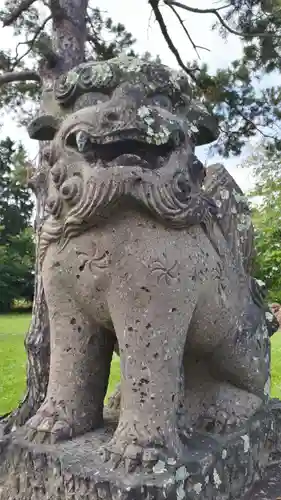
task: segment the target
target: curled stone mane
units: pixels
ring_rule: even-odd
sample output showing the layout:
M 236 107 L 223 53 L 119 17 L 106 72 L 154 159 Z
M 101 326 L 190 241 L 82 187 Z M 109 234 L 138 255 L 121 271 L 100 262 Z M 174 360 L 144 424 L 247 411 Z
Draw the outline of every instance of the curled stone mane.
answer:
M 148 211 L 153 216 L 168 226 L 180 229 L 203 223 L 206 227 L 210 222 L 213 205 L 210 199 L 204 195 L 203 191 L 196 189 L 191 181 L 188 168 L 182 168 L 177 166 L 173 169 L 166 167 L 152 171 L 146 170 L 140 167 L 126 167 L 114 166 L 106 169 L 102 168 L 95 168 L 95 173 L 89 177 L 85 184 L 80 198 L 76 205 L 66 214 L 64 220 L 51 216 L 43 226 L 40 241 L 40 258 L 42 263 L 47 248 L 50 243 L 60 240 L 63 249 L 71 238 L 78 236 L 88 229 L 105 222 L 110 216 L 117 205 L 122 209 L 122 202 L 129 199 L 135 205 Z
M 183 99 L 183 95 L 190 98 L 192 92 L 188 79 L 183 71 L 173 71 L 169 68 L 161 63 L 152 63 L 141 58 L 130 57 L 123 55 L 107 61 L 91 61 L 81 64 L 67 73 L 58 78 L 55 84 L 54 89 L 56 100 L 62 105 L 66 106 L 75 101 L 80 95 L 98 88 L 102 88 L 111 89 L 130 75 L 138 82 L 147 81 L 154 82 L 158 89 L 165 90 L 171 92 L 178 98 Z

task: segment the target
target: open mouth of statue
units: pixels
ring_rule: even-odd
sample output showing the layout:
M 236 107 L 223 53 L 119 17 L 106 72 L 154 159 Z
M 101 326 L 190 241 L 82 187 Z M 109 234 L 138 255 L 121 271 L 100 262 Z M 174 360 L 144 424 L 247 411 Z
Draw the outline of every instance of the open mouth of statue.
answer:
M 145 168 L 156 168 L 161 167 L 178 145 L 179 139 L 175 141 L 173 136 L 166 142 L 157 141 L 157 144 L 145 136 L 141 136 L 139 132 L 135 133 L 128 131 L 124 133 L 113 134 L 106 136 L 99 137 L 93 136 L 85 131 L 76 129 L 67 136 L 66 141 L 66 146 L 72 148 L 84 155 L 89 163 L 97 163 L 99 160 L 110 165 L 130 166 L 135 165 L 143 166 Z

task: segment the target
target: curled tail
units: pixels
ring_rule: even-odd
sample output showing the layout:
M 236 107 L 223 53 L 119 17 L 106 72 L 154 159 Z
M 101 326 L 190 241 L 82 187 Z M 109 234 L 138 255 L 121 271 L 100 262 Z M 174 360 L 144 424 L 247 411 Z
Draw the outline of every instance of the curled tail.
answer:
M 255 255 L 254 240 L 254 229 L 251 218 L 251 212 L 246 198 L 238 185 L 233 178 L 222 164 L 214 164 L 207 168 L 204 185 L 205 193 L 215 201 L 217 208 L 216 220 L 238 265 L 238 268 L 243 269 L 249 281 L 249 286 L 253 301 L 264 311 L 268 329 L 269 336 L 273 335 L 279 328 L 278 322 L 265 301 L 266 295 L 265 285 L 252 277 L 253 263 Z
M 251 274 L 253 265 L 253 259 L 255 255 L 254 244 L 254 230 L 251 218 L 251 213 L 247 201 L 240 188 L 224 166 L 220 164 L 215 164 L 207 168 L 204 185 L 206 193 L 215 201 L 217 208 L 217 222 L 225 238 L 232 253 L 235 257 L 238 263 L 242 265 L 247 274 Z

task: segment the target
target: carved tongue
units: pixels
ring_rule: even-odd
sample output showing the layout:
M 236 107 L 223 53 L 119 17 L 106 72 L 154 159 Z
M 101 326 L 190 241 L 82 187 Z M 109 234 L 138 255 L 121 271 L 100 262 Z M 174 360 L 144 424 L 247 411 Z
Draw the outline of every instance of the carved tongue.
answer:
M 140 156 L 132 154 L 122 154 L 114 160 L 110 162 L 116 166 L 141 166 L 145 168 L 149 168 L 149 166 L 148 162 L 140 157 Z

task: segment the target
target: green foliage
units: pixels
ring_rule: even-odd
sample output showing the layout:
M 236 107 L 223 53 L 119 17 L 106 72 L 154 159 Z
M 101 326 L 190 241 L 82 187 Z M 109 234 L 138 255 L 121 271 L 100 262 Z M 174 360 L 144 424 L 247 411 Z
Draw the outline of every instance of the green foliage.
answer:
M 259 133 L 267 140 L 272 137 L 276 142 L 276 146 L 280 147 L 280 118 L 281 114 L 280 99 L 280 87 L 278 83 L 265 89 L 264 76 L 276 76 L 280 73 L 281 6 L 280 0 L 224 0 L 220 2 L 211 2 L 204 8 L 199 8 L 190 5 L 190 2 L 176 2 L 164 0 L 164 4 L 172 9 L 177 16 L 180 24 L 178 28 L 183 28 L 187 37 L 195 50 L 205 48 L 196 45 L 200 40 L 199 36 L 192 38 L 185 24 L 189 12 L 196 13 L 198 17 L 205 14 L 212 15 L 214 20 L 213 29 L 217 30 L 223 39 L 231 34 L 240 38 L 242 45 L 242 56 L 240 60 L 234 60 L 227 69 L 219 70 L 212 74 L 206 65 L 199 66 L 197 61 L 182 65 L 192 77 L 192 83 L 195 96 L 199 97 L 216 115 L 220 124 L 220 136 L 218 141 L 213 147 L 214 151 L 226 157 L 240 154 L 241 150 L 250 138 Z M 162 33 L 171 49 L 174 34 L 170 33 L 170 43 L 162 27 Z
M 6 244 L 10 237 L 18 235 L 21 231 L 28 227 L 33 208 L 33 204 L 31 200 L 31 194 L 23 185 L 22 180 L 23 174 L 27 160 L 27 155 L 22 145 L 15 147 L 15 143 L 9 138 L 0 142 L 0 225 L 2 228 L 0 235 L 0 244 Z
M 254 136 L 260 128 L 272 126 L 274 119 L 272 108 L 272 102 L 265 95 L 266 91 L 260 92 L 259 96 L 253 84 L 249 70 L 241 61 L 235 61 L 226 69 L 217 71 L 215 75 L 209 75 L 207 66 L 203 65 L 200 71 L 197 75 L 199 85 L 195 91 L 196 95 L 202 98 L 205 97 L 207 106 L 218 118 L 220 125 L 220 137 L 215 147 L 216 152 L 226 157 L 232 154 L 236 155 L 240 154 L 242 148 L 250 138 Z
M 104 17 L 99 9 L 88 6 L 88 21 L 90 30 L 90 34 L 88 37 L 88 43 L 86 47 L 87 55 L 86 53 L 88 59 L 106 60 L 117 56 L 121 53 L 125 53 L 129 55 L 136 55 L 132 48 L 135 42 L 135 40 L 131 33 L 127 32 L 125 26 L 120 23 L 114 24 L 113 20 L 109 17 Z
M 26 153 L 21 145 L 15 147 L 15 143 L 8 138 L 0 142 L 0 313 L 10 309 L 15 299 L 19 299 L 32 300 L 33 294 L 33 284 L 34 280 L 33 271 L 35 254 L 35 250 L 33 238 L 33 232 L 30 226 L 30 219 L 32 214 L 33 206 L 30 193 L 22 184 L 22 179 L 26 161 Z
M 231 0 L 229 6 L 224 12 L 224 19 L 234 25 L 236 29 L 243 34 L 244 52 L 243 61 L 253 70 L 262 70 L 263 72 L 270 73 L 276 69 L 280 70 L 280 46 L 281 24 L 281 7 L 280 0 Z
M 32 301 L 33 295 L 33 284 L 34 278 L 33 274 L 34 260 L 34 244 L 31 230 L 24 230 L 17 236 L 10 238 L 8 243 L 4 245 L 0 245 L 0 312 L 4 312 L 10 310 L 13 304 L 16 299 L 24 299 L 27 301 Z
M 264 88 L 260 86 L 265 75 L 277 76 L 281 69 L 281 53 L 280 49 L 281 29 L 281 0 L 231 0 L 225 3 L 226 7 L 219 12 L 229 27 L 242 34 L 243 57 L 238 61 L 234 61 L 226 71 L 218 71 L 211 81 L 211 93 L 210 100 L 221 121 L 222 129 L 221 140 L 217 148 L 219 153 L 226 156 L 230 153 L 239 154 L 243 146 L 247 143 L 247 139 L 260 131 L 267 143 L 273 137 L 275 142 L 275 148 L 280 149 L 281 86 L 277 84 Z M 229 31 L 218 21 L 215 25 L 225 37 L 229 36 Z
M 273 302 L 281 302 L 281 275 L 280 271 L 281 261 L 281 220 L 280 213 L 281 203 L 279 200 L 279 211 L 277 208 L 265 207 L 260 212 L 256 211 L 254 213 L 254 218 L 253 218 L 256 231 L 256 240 L 255 238 L 257 252 L 255 276 L 265 282 L 269 291 L 269 299 Z
M 281 153 L 273 147 L 266 148 L 262 147 L 247 161 L 247 166 L 252 168 L 256 181 L 255 188 L 251 194 L 252 197 L 258 197 L 258 205 L 253 208 L 253 218 L 256 234 L 256 248 L 257 252 L 255 270 L 256 277 L 265 282 L 269 291 L 269 298 L 273 301 L 281 302 L 281 275 L 280 271 L 281 267 L 281 171 L 280 167 L 281 159 Z

